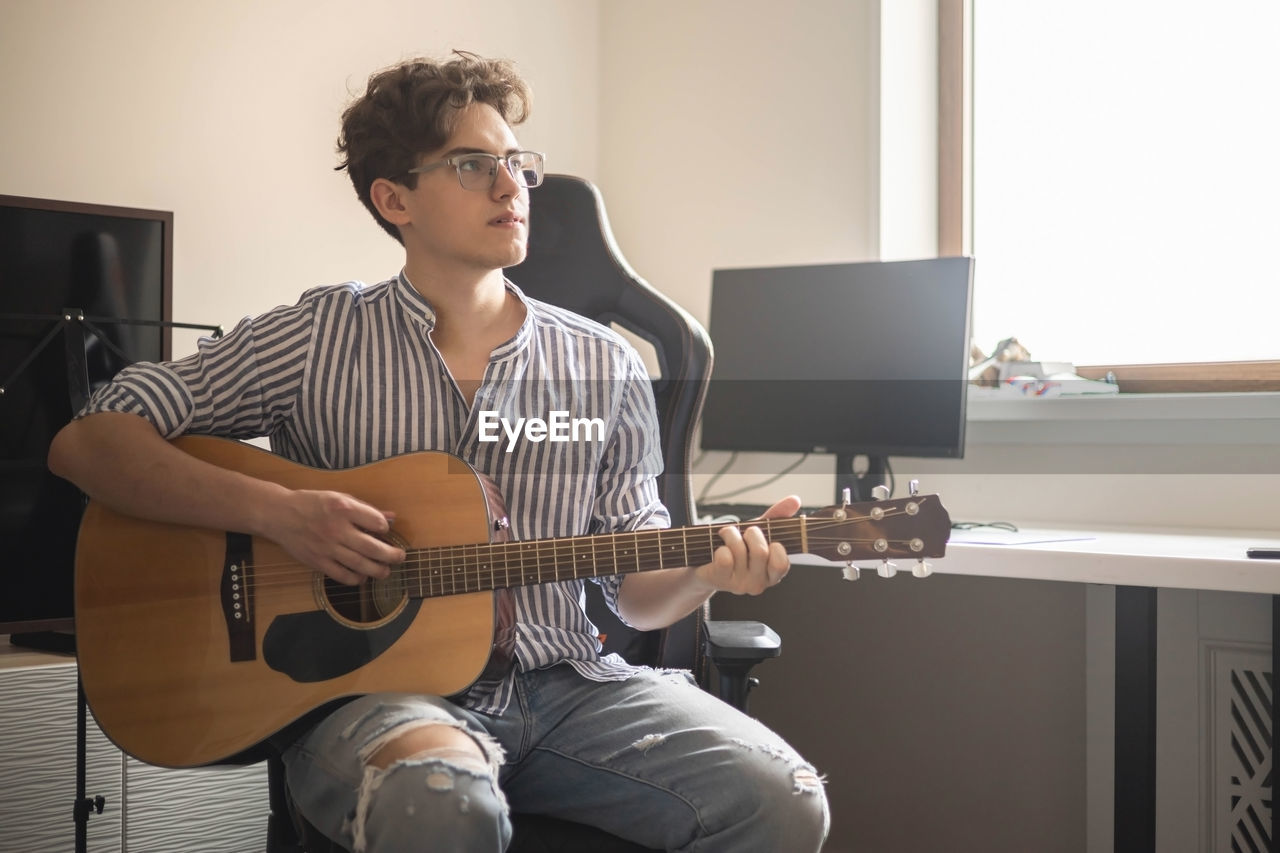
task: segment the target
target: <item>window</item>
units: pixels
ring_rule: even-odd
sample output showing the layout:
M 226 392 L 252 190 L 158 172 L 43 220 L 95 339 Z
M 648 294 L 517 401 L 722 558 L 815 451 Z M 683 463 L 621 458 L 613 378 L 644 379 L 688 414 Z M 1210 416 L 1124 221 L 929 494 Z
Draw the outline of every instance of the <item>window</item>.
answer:
M 1250 387 L 1280 389 L 1280 154 L 1280 116 L 1274 108 L 1280 76 L 1280 5 L 1272 0 L 1222 0 L 1213 4 L 1148 0 L 941 0 L 942 178 L 940 230 L 944 251 L 970 248 L 977 259 L 974 316 L 974 341 L 988 349 L 1005 336 L 1016 335 L 1038 359 L 1105 366 L 1175 362 L 1198 366 L 1145 371 L 1146 376 L 1195 376 L 1210 383 L 1194 390 L 1227 390 L 1217 381 L 1251 379 Z

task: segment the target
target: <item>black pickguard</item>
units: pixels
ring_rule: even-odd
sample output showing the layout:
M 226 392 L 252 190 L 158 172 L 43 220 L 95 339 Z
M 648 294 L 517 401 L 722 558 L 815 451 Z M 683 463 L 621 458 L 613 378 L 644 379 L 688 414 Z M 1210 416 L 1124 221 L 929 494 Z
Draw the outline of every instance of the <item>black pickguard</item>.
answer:
M 287 614 L 276 617 L 265 633 L 263 644 L 263 659 L 270 668 L 286 675 L 297 682 L 319 682 L 353 672 L 376 658 L 396 643 L 408 628 L 418 613 L 422 600 L 409 600 L 403 611 L 391 621 L 379 627 L 366 629 L 349 627 L 337 621 L 324 611 Z

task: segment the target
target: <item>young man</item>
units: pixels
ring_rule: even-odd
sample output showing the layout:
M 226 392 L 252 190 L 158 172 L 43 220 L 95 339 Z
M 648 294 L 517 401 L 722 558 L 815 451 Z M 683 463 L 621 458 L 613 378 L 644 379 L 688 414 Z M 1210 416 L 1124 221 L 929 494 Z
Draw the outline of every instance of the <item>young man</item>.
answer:
M 275 540 L 299 561 L 344 584 L 385 576 L 405 553 L 382 539 L 395 512 L 334 492 L 292 490 L 198 461 L 166 442 L 183 432 L 270 437 L 275 452 L 315 467 L 343 468 L 429 448 L 456 453 L 495 481 L 505 498 L 514 540 L 667 526 L 655 484 L 662 465 L 652 398 L 640 359 L 619 336 L 581 317 L 525 297 L 502 274 L 525 257 L 531 187 L 542 181 L 542 155 L 521 150 L 511 128 L 528 113 L 528 90 L 509 64 L 461 53 L 448 62 L 410 61 L 377 74 L 344 115 L 339 147 L 360 200 L 406 251 L 401 274 L 371 288 L 355 283 L 309 290 L 298 303 L 242 322 L 230 335 L 175 363 L 130 367 L 54 440 L 49 465 L 95 499 L 136 516 L 245 532 Z M 456 697 L 374 694 L 346 703 L 285 750 L 290 788 L 303 814 L 326 834 L 356 851 L 501 851 L 510 839 L 508 807 L 591 823 L 647 846 L 674 850 L 798 852 L 819 849 L 827 830 L 827 803 L 817 772 L 767 728 L 703 693 L 684 675 L 653 671 L 600 655 L 595 631 L 582 608 L 581 580 L 517 588 L 514 664 L 502 679 Z M 757 594 L 787 574 L 787 555 L 755 528 L 726 527 L 711 564 L 600 579 L 607 600 L 625 622 L 642 629 L 664 627 L 693 611 L 717 591 Z M 553 408 L 606 424 L 599 441 L 483 441 L 479 413 L 544 418 Z M 794 514 L 798 502 L 792 497 L 770 509 L 773 516 Z

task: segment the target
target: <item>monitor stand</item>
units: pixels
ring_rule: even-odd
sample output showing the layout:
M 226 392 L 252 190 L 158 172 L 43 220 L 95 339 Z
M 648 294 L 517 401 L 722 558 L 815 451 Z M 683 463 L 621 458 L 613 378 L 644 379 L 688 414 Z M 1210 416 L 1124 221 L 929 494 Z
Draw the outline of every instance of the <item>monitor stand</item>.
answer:
M 34 650 L 62 654 L 76 654 L 75 634 L 71 632 L 50 630 L 14 633 L 9 636 L 9 641 L 11 645 Z
M 888 460 L 886 456 L 846 453 L 838 453 L 836 460 L 836 503 L 842 502 L 845 487 L 849 489 L 851 502 L 865 502 L 873 499 L 872 490 L 876 485 L 885 485 L 888 466 Z M 861 471 L 855 469 L 855 463 L 860 456 L 866 460 L 866 469 Z

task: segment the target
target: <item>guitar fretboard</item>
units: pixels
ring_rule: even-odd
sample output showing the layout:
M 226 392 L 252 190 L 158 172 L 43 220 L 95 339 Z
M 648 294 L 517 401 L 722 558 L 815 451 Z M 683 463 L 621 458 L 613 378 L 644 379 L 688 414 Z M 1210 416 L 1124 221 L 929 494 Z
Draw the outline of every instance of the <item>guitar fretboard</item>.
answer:
M 686 527 L 505 543 L 464 544 L 410 550 L 402 567 L 405 592 L 412 597 L 425 598 L 577 579 L 701 565 L 710 562 L 714 549 L 723 543 L 717 531 L 724 525 L 699 525 Z M 807 517 L 751 521 L 763 531 L 768 541 L 781 543 L 788 553 L 801 552 Z

